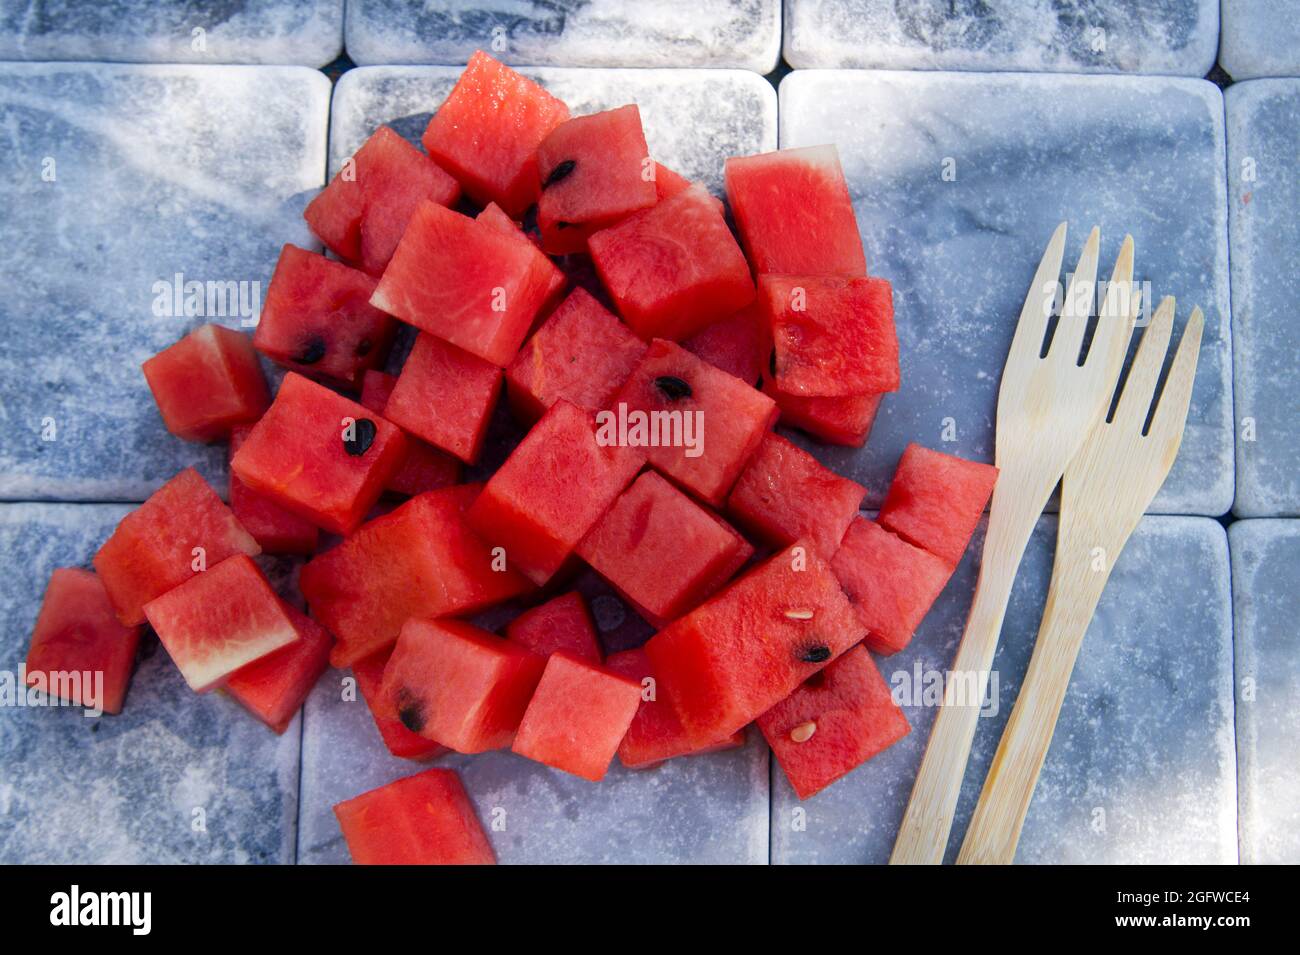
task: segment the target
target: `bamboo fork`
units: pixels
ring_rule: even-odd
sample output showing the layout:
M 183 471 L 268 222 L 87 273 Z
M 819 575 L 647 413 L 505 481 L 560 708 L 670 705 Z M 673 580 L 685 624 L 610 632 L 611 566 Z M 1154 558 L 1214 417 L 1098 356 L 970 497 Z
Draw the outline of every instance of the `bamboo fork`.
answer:
M 1062 304 L 1061 316 L 1046 355 L 1040 354 L 1055 298 L 1066 234 L 1065 222 L 1052 235 L 1024 303 L 1000 383 L 996 427 L 996 463 L 1001 471 L 993 495 L 976 592 L 954 666 L 956 673 L 975 676 L 976 699 L 958 700 L 953 691 L 970 680 L 949 680 L 891 857 L 891 864 L 941 863 L 1013 581 L 1030 536 L 1053 489 L 1112 396 L 1136 311 L 1132 304 L 1133 241 L 1127 235 L 1117 258 L 1101 316 L 1084 362 L 1078 361 L 1095 298 L 1099 229 L 1091 229 Z
M 1193 309 L 1163 390 L 1157 399 L 1155 391 L 1171 337 L 1175 299 L 1165 298 L 1143 336 L 1112 421 L 1100 420 L 1065 471 L 1053 575 L 1040 629 L 1027 674 L 991 766 L 958 857 L 959 864 L 1008 864 L 1013 861 L 1023 823 L 1048 749 L 1080 646 L 1116 559 L 1170 470 L 1181 443 L 1195 374 L 1203 324 L 1201 309 Z M 1152 404 L 1156 402 L 1149 430 L 1143 432 Z

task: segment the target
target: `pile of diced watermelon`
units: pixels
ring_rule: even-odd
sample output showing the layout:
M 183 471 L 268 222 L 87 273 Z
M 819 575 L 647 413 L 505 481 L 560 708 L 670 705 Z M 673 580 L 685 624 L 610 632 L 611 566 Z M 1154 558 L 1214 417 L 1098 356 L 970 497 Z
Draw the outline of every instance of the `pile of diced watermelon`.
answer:
M 868 273 L 848 189 L 833 145 L 728 160 L 724 178 L 735 234 L 722 201 L 650 158 L 636 105 L 579 117 L 540 86 L 479 52 L 423 133 L 423 151 L 381 126 L 306 210 L 307 221 L 334 258 L 285 245 L 253 338 L 207 324 L 143 364 L 166 427 L 181 439 L 230 441 L 229 506 L 192 469 L 181 472 L 124 519 L 93 559 L 95 572 L 61 568 L 51 578 L 28 658 L 29 680 L 58 669 L 104 671 L 102 699 L 77 701 L 120 711 L 142 625 L 147 621 L 196 693 L 219 687 L 274 729 L 282 732 L 326 667 L 351 668 L 388 750 L 413 761 L 501 748 L 596 782 L 617 755 L 628 768 L 739 745 L 755 722 L 801 799 L 813 795 L 909 732 L 871 655 L 901 651 L 954 571 L 991 492 L 997 469 L 910 445 L 876 521 L 858 515 L 865 491 L 772 429 L 779 422 L 830 443 L 862 445 L 883 395 L 900 386 L 891 284 Z M 456 774 L 432 768 L 335 807 L 356 862 L 492 862 L 494 853 Z M 587 565 L 658 631 L 643 647 L 605 655 L 587 606 L 571 581 Z M 461 483 L 462 465 L 478 464 L 501 395 L 526 435 L 484 483 Z M 258 553 L 310 555 L 298 581 L 308 614 L 275 593 L 254 558 Z M 523 610 L 498 636 L 465 619 L 506 602 Z M 289 369 L 272 399 L 257 354 Z M 393 344 L 414 337 L 397 375 L 387 374 Z

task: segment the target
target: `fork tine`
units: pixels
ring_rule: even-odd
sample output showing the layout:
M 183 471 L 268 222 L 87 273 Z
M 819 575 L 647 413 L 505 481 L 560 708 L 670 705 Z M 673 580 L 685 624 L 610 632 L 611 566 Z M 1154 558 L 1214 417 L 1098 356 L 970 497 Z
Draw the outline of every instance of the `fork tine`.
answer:
M 1048 354 L 1057 356 L 1057 360 L 1076 364 L 1081 348 L 1083 337 L 1092 314 L 1096 291 L 1096 278 L 1100 232 L 1098 227 L 1094 226 L 1088 236 L 1073 274 L 1063 302 L 1060 318 Z
M 1061 222 L 1051 236 L 1032 281 L 1022 308 L 1013 339 L 1007 364 L 1010 368 L 1015 360 L 1028 361 L 1038 357 L 1055 301 L 1055 293 L 1059 280 L 1068 223 Z
M 1188 320 L 1155 412 L 1149 434 L 1170 444 L 1165 453 L 1170 466 L 1181 440 L 1193 388 L 1203 330 L 1204 320 L 1201 309 L 1196 306 Z
M 1116 422 L 1123 421 L 1140 429 L 1145 422 L 1153 399 L 1170 340 L 1175 309 L 1175 298 L 1167 295 L 1161 302 L 1150 323 L 1143 333 L 1128 377 L 1124 385 L 1114 418 Z

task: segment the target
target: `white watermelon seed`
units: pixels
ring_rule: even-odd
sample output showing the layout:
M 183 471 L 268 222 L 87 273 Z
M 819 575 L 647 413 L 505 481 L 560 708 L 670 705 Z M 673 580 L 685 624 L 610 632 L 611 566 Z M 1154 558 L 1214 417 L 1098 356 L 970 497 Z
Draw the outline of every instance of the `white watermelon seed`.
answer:
M 791 730 L 790 735 L 791 740 L 797 743 L 802 743 L 808 741 L 815 733 L 817 726 L 814 721 L 807 721 L 797 726 Z

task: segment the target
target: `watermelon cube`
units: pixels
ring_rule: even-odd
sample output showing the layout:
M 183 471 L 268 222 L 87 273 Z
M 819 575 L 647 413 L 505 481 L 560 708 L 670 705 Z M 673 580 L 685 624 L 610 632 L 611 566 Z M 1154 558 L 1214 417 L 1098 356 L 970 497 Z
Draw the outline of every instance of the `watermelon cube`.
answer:
M 587 237 L 593 232 L 613 224 L 633 212 L 656 204 L 658 197 L 638 106 L 631 105 L 570 119 L 556 126 L 538 147 L 537 160 L 542 184 L 537 216 L 544 251 L 556 255 L 585 251 Z
M 249 434 L 231 462 L 232 472 L 250 488 L 290 511 L 336 533 L 348 534 L 360 524 L 406 457 L 406 438 L 396 426 L 356 403 L 291 371 L 285 377 L 273 404 Z
M 407 453 L 401 465 L 385 487 L 386 491 L 407 497 L 457 484 L 461 479 L 462 468 L 459 460 L 444 452 L 408 435 Z M 388 399 L 397 382 L 397 376 L 369 369 L 364 375 L 360 399 L 362 405 L 377 414 L 384 415 Z
M 662 200 L 675 195 L 687 189 L 691 184 L 690 180 L 661 163 L 655 162 L 655 184 L 657 199 Z
M 683 347 L 703 360 L 751 385 L 757 385 L 771 350 L 767 341 L 766 320 L 754 303 L 730 316 L 709 325 L 682 343 Z
M 605 668 L 639 683 L 642 689 L 640 706 L 618 749 L 619 758 L 625 767 L 633 769 L 645 768 L 678 756 L 711 752 L 744 746 L 746 732 L 740 730 L 717 743 L 699 749 L 689 741 L 676 711 L 667 695 L 660 692 L 653 667 L 644 649 L 636 648 L 611 655 L 606 661 Z
M 800 542 L 781 552 L 651 638 L 645 648 L 661 684 L 676 709 L 692 746 L 709 745 L 734 733 L 789 695 L 806 679 L 863 638 L 864 630 L 831 570 L 809 544 Z
M 907 646 L 916 629 L 950 578 L 953 568 L 939 557 L 911 544 L 872 521 L 859 517 L 854 519 L 832 559 L 831 566 L 867 630 L 864 642 L 873 651 L 886 655 L 898 652 Z
M 809 539 L 823 557 L 828 558 L 835 554 L 847 529 L 857 514 L 866 490 L 862 485 L 836 474 L 822 465 L 810 454 L 779 435 L 767 433 L 757 451 L 741 474 L 728 499 L 727 512 L 743 527 L 776 546 L 786 546 L 801 538 Z
M 351 668 L 358 688 L 370 711 L 383 742 L 393 756 L 424 762 L 450 751 L 436 741 L 427 739 L 409 730 L 398 718 L 395 708 L 382 692 L 383 673 L 392 652 L 390 647 L 353 663 Z
M 603 779 L 641 703 L 641 686 L 636 682 L 561 651 L 552 654 L 520 725 L 511 749 L 522 756 L 595 782 Z
M 227 436 L 233 426 L 256 421 L 268 407 L 270 396 L 257 356 L 248 338 L 239 332 L 213 324 L 205 324 L 143 363 L 141 367 L 168 431 L 185 440 L 206 442 Z
M 466 515 L 469 523 L 487 543 L 504 547 L 510 564 L 540 586 L 557 572 L 579 542 L 639 471 L 645 459 L 638 449 L 599 442 L 590 413 L 563 399 L 558 399 L 491 478 Z
M 496 365 L 505 366 L 513 358 L 538 313 L 553 292 L 554 266 L 538 248 L 497 228 L 427 201 L 417 209 L 370 301 L 374 306 Z
M 25 667 L 26 684 L 42 689 L 53 698 L 92 709 L 119 714 L 133 668 L 141 628 L 120 623 L 101 580 L 94 573 L 77 568 L 57 568 L 51 574 L 32 636 Z
M 593 411 L 603 408 L 644 356 L 647 346 L 586 290 L 576 287 L 545 321 L 514 358 L 506 372 L 507 390 L 512 408 L 524 422 L 535 422 L 558 398 L 564 398 L 576 405 Z
M 477 222 L 495 229 L 503 235 L 525 244 L 529 249 L 535 249 L 540 246 L 512 219 L 494 203 L 489 203 L 476 217 Z M 538 265 L 546 279 L 546 292 L 543 304 L 538 314 L 544 316 L 558 303 L 568 283 L 568 279 L 564 272 L 549 259 L 542 257 L 549 270 L 539 260 Z
M 651 470 L 640 475 L 619 497 L 577 547 L 577 553 L 626 598 L 648 622 L 659 628 L 691 609 L 722 587 L 753 554 L 753 548 L 732 528 Z
M 470 483 L 418 495 L 389 513 L 364 524 L 340 544 L 305 564 L 300 575 L 300 588 L 315 617 L 339 640 L 331 654 L 332 665 L 343 668 L 392 644 L 407 618 L 471 613 L 526 592 L 529 584 L 516 572 L 495 560 L 487 545 L 468 528 L 463 514 L 482 486 Z
M 540 184 L 536 152 L 546 136 L 569 116 L 568 106 L 538 85 L 481 51 L 475 51 L 450 94 L 431 119 L 421 141 L 429 155 L 460 182 L 468 195 L 481 206 L 494 201 L 511 217 L 519 217 L 539 198 Z
M 287 243 L 282 249 L 253 338 L 254 346 L 270 359 L 299 373 L 356 388 L 364 371 L 383 364 L 396 332 L 397 322 L 370 304 L 376 281 L 363 272 Z
M 480 454 L 489 423 L 501 389 L 503 369 L 428 333 L 420 333 L 417 337 L 385 406 L 384 414 L 393 424 L 468 463 L 474 463 Z
M 858 645 L 819 672 L 757 720 L 759 726 L 799 799 L 806 800 L 907 735 L 911 729 L 901 709 L 894 702 L 889 688 L 866 649 Z
M 825 145 L 782 150 L 754 156 L 729 158 L 725 164 L 725 187 L 734 217 L 748 256 L 757 273 L 824 274 L 866 276 L 867 267 L 850 195 L 835 145 Z
M 404 625 L 385 670 L 381 691 L 406 728 L 461 753 L 477 753 L 510 745 L 546 664 L 546 659 L 481 629 L 459 621 L 411 619 Z
M 903 452 L 878 517 L 879 524 L 905 540 L 941 558 L 952 568 L 959 563 L 994 488 L 998 473 L 996 466 L 966 460 L 912 443 Z
M 226 680 L 223 688 L 254 715 L 277 733 L 283 733 L 327 666 L 332 641 L 328 633 L 314 621 L 288 604 L 283 604 L 284 610 L 300 635 L 300 639 L 242 668 Z
M 746 260 L 714 200 L 703 187 L 697 184 L 588 237 L 588 248 L 598 273 L 625 321 L 642 339 L 663 338 L 680 340 L 752 303 L 756 293 Z
M 569 592 L 528 610 L 507 625 L 506 638 L 545 658 L 559 649 L 598 665 L 602 662 L 602 655 L 595 628 L 583 597 L 578 592 Z
M 425 865 L 496 864 L 491 846 L 460 780 L 453 770 L 435 768 L 398 780 L 333 806 L 354 863 L 364 865 Z
M 231 510 L 238 521 L 255 540 L 264 552 L 274 554 L 314 554 L 319 538 L 319 530 L 313 523 L 281 507 L 273 501 L 248 488 L 231 470 L 229 477 L 228 497 Z M 233 459 L 251 430 L 251 426 L 241 425 L 232 429 L 228 458 Z
M 719 506 L 779 413 L 773 400 L 729 374 L 709 364 L 672 342 L 655 340 L 642 361 L 610 403 L 613 412 L 602 419 L 617 425 L 626 416 L 628 442 L 642 444 L 650 464 L 680 485 L 712 505 Z M 644 421 L 638 435 L 636 424 Z
M 460 187 L 454 178 L 388 126 L 380 126 L 305 210 L 304 217 L 314 233 L 339 257 L 374 276 L 381 275 L 417 206 L 425 200 L 452 207 L 460 197 Z
M 860 447 L 865 443 L 873 425 L 883 394 L 840 397 L 806 397 L 783 393 L 765 376 L 763 392 L 774 400 L 779 409 L 781 424 L 798 428 L 825 442 L 843 446 Z
M 759 303 L 768 320 L 775 350 L 774 382 L 781 391 L 800 396 L 861 396 L 896 391 L 900 381 L 898 347 L 893 318 L 892 289 L 886 279 L 801 275 L 762 275 L 759 279 Z
M 146 617 L 192 690 L 206 692 L 242 668 L 304 638 L 302 633 L 255 563 L 247 556 L 239 553 L 194 576 L 145 605 Z
M 145 622 L 144 605 L 188 580 L 203 567 L 210 567 L 236 554 L 258 555 L 260 546 L 195 470 L 189 467 L 175 476 L 121 521 L 93 558 L 94 567 L 115 609 L 119 621 L 130 627 Z

